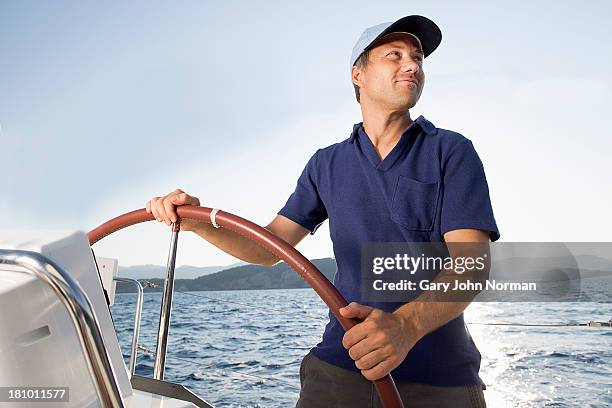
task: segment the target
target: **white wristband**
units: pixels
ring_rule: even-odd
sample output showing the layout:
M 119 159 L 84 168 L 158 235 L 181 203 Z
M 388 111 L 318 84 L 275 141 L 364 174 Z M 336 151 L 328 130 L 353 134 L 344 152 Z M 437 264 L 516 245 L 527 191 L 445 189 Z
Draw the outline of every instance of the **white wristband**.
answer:
M 219 210 L 220 209 L 213 209 L 210 214 L 210 218 L 212 225 L 216 228 L 220 228 L 220 227 L 216 222 L 216 215 Z

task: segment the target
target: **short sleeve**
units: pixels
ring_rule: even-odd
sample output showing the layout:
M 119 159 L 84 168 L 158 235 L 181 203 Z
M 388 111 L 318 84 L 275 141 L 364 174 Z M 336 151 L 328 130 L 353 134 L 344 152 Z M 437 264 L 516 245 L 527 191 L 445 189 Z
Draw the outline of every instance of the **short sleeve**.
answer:
M 442 236 L 449 231 L 460 229 L 477 229 L 488 231 L 491 241 L 496 241 L 500 236 L 493 213 L 487 181 L 482 163 L 470 140 L 464 139 L 453 149 L 445 162 L 443 174 L 443 192 L 440 227 Z
M 315 153 L 308 162 L 298 180 L 295 190 L 291 195 L 285 205 L 278 213 L 301 225 L 310 231 L 312 236 L 318 228 L 328 217 L 327 211 L 322 201 L 317 184 L 317 154 Z

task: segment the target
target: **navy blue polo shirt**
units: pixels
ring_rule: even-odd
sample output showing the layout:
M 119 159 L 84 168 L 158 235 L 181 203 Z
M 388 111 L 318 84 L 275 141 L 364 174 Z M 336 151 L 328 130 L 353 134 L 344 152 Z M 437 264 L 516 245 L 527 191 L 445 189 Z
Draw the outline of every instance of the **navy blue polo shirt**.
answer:
M 348 139 L 317 151 L 309 160 L 299 179 L 295 190 L 279 213 L 308 229 L 312 234 L 328 218 L 337 268 L 334 284 L 348 302 L 354 301 L 391 312 L 400 307 L 401 303 L 369 303 L 360 301 L 361 293 L 361 243 L 366 241 L 389 242 L 442 242 L 444 233 L 457 229 L 469 228 L 488 231 L 493 242 L 500 237 L 493 213 L 483 166 L 470 140 L 455 132 L 438 128 L 420 115 L 402 135 L 397 144 L 381 162 L 361 123 L 355 125 Z M 480 354 L 469 333 L 461 315 L 421 339 L 409 353 L 405 360 L 391 373 L 396 380 L 444 386 L 457 386 L 479 383 Z M 330 311 L 322 341 L 311 350 L 317 357 L 333 365 L 359 372 L 342 343 L 344 330 Z

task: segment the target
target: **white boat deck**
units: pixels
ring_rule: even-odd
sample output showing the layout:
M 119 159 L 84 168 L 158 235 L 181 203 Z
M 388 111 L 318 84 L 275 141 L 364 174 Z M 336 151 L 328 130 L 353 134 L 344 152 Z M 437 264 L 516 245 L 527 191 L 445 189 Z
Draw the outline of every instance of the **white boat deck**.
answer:
M 69 387 L 70 402 L 44 402 L 44 406 L 80 407 L 100 407 L 96 390 L 74 325 L 66 308 L 48 285 L 23 268 L 0 263 L 0 362 L 0 385 L 15 387 Z M 77 281 L 91 303 L 113 371 L 125 407 L 168 407 L 172 408 L 195 407 L 194 403 L 133 389 L 114 328 L 93 255 L 86 236 L 83 232 L 76 232 L 46 241 L 34 240 L 29 236 L 11 234 L 12 241 L 0 240 L 0 250 L 26 250 L 39 253 L 54 261 Z M 34 403 L 11 403 L 12 408 L 30 406 Z M 8 236 L 3 233 L 3 240 Z

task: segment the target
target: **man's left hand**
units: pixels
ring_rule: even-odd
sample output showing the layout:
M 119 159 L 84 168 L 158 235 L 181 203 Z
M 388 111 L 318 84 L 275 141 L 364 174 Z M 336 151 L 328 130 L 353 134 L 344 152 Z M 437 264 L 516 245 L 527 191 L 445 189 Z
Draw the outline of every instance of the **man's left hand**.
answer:
M 357 367 L 367 380 L 377 380 L 388 374 L 401 363 L 420 338 L 407 319 L 397 314 L 390 313 L 354 302 L 339 310 L 342 316 L 348 318 L 357 318 L 364 320 L 346 332 L 343 338 L 342 344 L 348 350 L 350 357 L 354 360 Z

